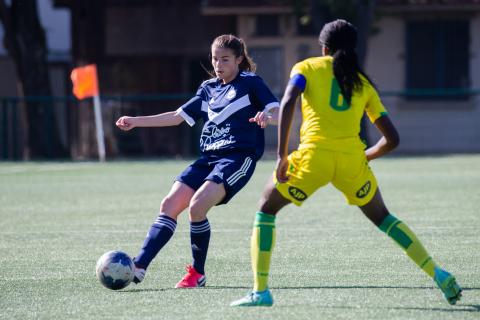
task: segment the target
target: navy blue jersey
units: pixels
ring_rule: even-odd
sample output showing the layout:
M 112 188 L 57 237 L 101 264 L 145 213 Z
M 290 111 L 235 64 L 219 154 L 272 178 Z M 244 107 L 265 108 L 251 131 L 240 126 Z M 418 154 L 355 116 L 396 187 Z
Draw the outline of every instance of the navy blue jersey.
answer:
M 258 160 L 264 152 L 264 130 L 254 122 L 250 124 L 249 119 L 253 117 L 260 111 L 266 111 L 279 105 L 278 101 L 261 78 L 253 73 L 241 71 L 236 78 L 227 84 L 223 84 L 222 80 L 218 78 L 213 78 L 202 83 L 197 91 L 196 95 L 177 110 L 178 114 L 182 116 L 189 125 L 193 126 L 197 120 L 204 119 L 204 124 L 200 140 L 200 150 L 202 154 L 220 155 L 238 151 L 254 154 Z

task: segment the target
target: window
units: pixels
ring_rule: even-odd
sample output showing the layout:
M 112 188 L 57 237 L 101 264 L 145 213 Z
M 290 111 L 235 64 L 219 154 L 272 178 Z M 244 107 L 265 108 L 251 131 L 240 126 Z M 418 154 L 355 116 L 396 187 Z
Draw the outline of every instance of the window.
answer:
M 407 53 L 406 73 L 407 95 L 408 99 L 467 99 L 469 86 L 469 21 L 416 21 L 407 23 L 406 41 Z
M 255 34 L 258 36 L 278 36 L 279 34 L 279 16 L 277 15 L 259 15 L 257 16 L 256 17 L 256 27 Z
M 310 46 L 307 44 L 299 44 L 297 47 L 297 55 L 298 59 L 296 60 L 300 61 L 308 58 L 314 55 L 310 53 Z
M 257 74 L 262 77 L 265 82 L 269 87 L 277 98 L 282 96 L 285 81 L 284 76 L 284 50 L 282 46 L 266 46 L 258 47 L 252 46 L 249 51 L 253 59 L 257 64 Z M 276 150 L 277 132 L 277 128 L 274 126 L 268 126 L 265 132 L 265 145 L 266 149 L 272 151 Z
M 284 82 L 284 75 L 282 71 L 284 68 L 284 52 L 282 47 L 272 46 L 267 46 L 265 47 L 250 47 L 249 50 L 250 55 L 257 65 L 257 74 L 262 77 L 274 94 L 279 95 L 283 94 Z

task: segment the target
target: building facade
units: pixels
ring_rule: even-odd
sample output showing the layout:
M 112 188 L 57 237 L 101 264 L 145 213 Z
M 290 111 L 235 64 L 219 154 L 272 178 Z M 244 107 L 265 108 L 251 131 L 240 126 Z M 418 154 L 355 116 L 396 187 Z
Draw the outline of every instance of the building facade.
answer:
M 455 153 L 480 152 L 480 34 L 480 0 L 432 0 L 428 1 L 379 0 L 374 25 L 375 32 L 369 37 L 367 58 L 365 64 L 366 71 L 375 81 L 387 108 L 399 130 L 402 141 L 396 153 L 410 154 Z M 291 68 L 295 62 L 309 56 L 319 55 L 320 49 L 317 42 L 318 30 L 306 29 L 298 23 L 298 19 L 288 7 L 271 5 L 270 1 L 265 1 L 265 6 L 259 7 L 238 5 L 242 2 L 214 0 L 206 2 L 202 12 L 207 15 L 217 15 L 236 14 L 238 35 L 246 39 L 252 53 L 259 63 L 259 72 L 275 90 L 281 90 L 285 85 Z M 369 137 L 372 142 L 378 139 L 378 132 L 370 126 Z M 263 31 L 266 21 L 271 21 L 267 32 Z M 300 120 L 297 115 L 297 127 Z
M 209 67 L 209 47 L 213 38 L 220 34 L 233 33 L 245 39 L 251 55 L 258 64 L 258 71 L 279 98 L 288 80 L 290 70 L 294 63 L 307 57 L 319 55 L 318 32 L 310 23 L 303 24 L 291 2 L 279 0 L 190 0 L 180 1 L 158 0 L 53 0 L 55 8 L 70 10 L 71 67 L 88 63 L 97 63 L 99 67 L 101 92 L 104 99 L 104 116 L 108 153 L 113 156 L 120 155 L 155 156 L 188 155 L 196 152 L 198 127 L 193 130 L 183 125 L 177 128 L 141 130 L 126 135 L 113 127 L 112 120 L 121 114 L 150 114 L 173 110 L 183 103 L 202 81 L 210 77 L 204 69 Z M 378 0 L 373 33 L 369 36 L 365 68 L 377 84 L 383 100 L 400 132 L 402 141 L 397 153 L 413 154 L 460 153 L 480 152 L 480 34 L 480 0 Z M 69 136 L 65 140 L 71 145 L 73 158 L 92 157 L 96 151 L 91 108 L 73 108 L 68 114 Z M 4 72 L 0 78 L 1 96 L 14 96 L 16 88 L 11 82 L 15 71 L 4 54 L 0 59 L 0 66 Z M 267 149 L 274 150 L 276 143 L 275 127 L 267 130 Z M 63 94 L 68 94 L 70 84 L 64 76 Z M 376 131 L 370 127 L 369 134 L 372 141 L 378 138 Z M 295 126 L 298 130 L 301 119 L 297 113 Z M 292 148 L 298 140 L 292 138 Z M 182 139 L 170 139 L 171 135 Z

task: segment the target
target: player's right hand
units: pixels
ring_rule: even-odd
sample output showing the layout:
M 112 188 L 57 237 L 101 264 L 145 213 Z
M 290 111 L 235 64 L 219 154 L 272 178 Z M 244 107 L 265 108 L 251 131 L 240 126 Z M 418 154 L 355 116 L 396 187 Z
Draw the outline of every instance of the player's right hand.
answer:
M 136 126 L 133 123 L 133 117 L 123 116 L 116 121 L 117 128 L 118 126 L 120 130 L 127 131 L 132 129 Z
M 278 182 L 283 183 L 287 182 L 289 178 L 288 177 L 287 173 L 288 165 L 288 161 L 286 157 L 284 158 L 279 158 L 277 159 L 276 170 L 276 178 Z
M 254 117 L 249 119 L 249 122 L 256 122 L 262 129 L 266 128 L 269 122 L 269 121 L 272 117 L 267 113 L 262 111 L 263 112 L 257 112 L 257 113 Z

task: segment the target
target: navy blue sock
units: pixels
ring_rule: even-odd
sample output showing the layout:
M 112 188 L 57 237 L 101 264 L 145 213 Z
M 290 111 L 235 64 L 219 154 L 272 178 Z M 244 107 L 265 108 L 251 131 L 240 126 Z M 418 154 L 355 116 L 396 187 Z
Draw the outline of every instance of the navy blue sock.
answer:
M 151 262 L 162 248 L 170 239 L 175 231 L 177 222 L 175 220 L 161 213 L 153 224 L 150 229 L 145 240 L 139 254 L 135 258 L 135 263 L 138 267 L 147 268 Z
M 190 229 L 191 243 L 193 262 L 193 266 L 197 272 L 201 274 L 205 274 L 204 268 L 208 250 L 211 231 L 210 230 L 210 225 L 207 218 L 203 221 L 199 222 L 190 222 Z

